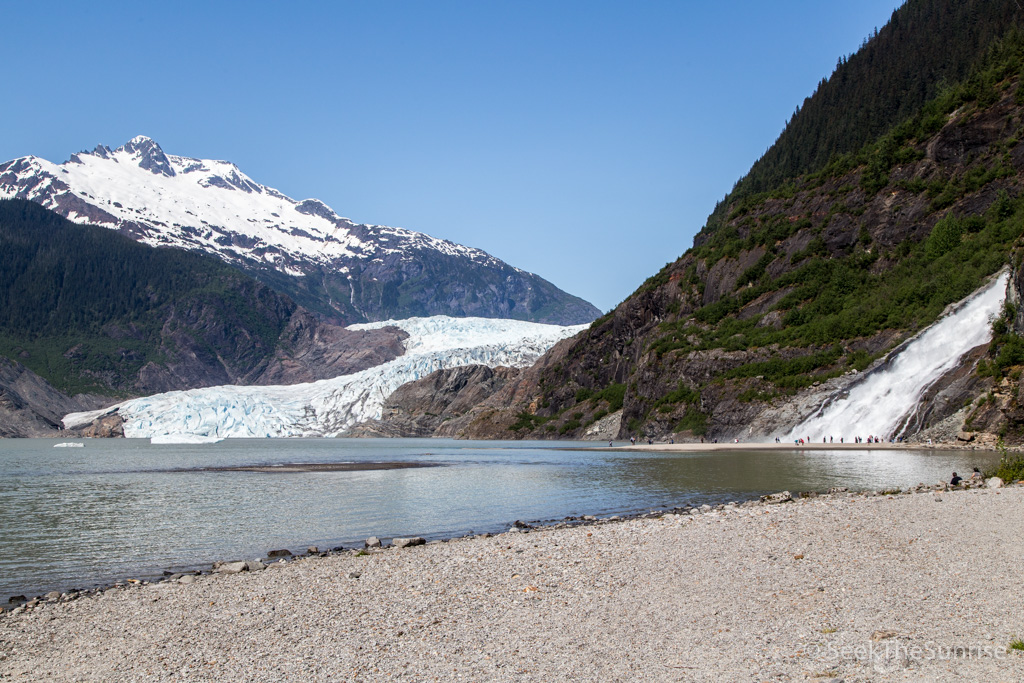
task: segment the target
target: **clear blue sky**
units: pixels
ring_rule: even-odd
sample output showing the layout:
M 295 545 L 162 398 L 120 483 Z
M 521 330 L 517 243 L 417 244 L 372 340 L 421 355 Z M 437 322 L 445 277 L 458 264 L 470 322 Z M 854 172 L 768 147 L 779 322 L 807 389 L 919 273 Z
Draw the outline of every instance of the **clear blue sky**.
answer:
M 150 135 L 170 154 L 231 160 L 252 178 L 298 199 L 316 196 L 353 221 L 404 227 L 481 248 L 609 311 L 667 262 L 684 252 L 714 206 L 778 135 L 795 108 L 873 29 L 885 25 L 900 0 L 740 2 L 552 0 L 335 2 L 3 2 L 4 104 L 0 108 L 0 161 L 31 154 L 57 162 L 100 143 L 116 147 L 137 134 Z

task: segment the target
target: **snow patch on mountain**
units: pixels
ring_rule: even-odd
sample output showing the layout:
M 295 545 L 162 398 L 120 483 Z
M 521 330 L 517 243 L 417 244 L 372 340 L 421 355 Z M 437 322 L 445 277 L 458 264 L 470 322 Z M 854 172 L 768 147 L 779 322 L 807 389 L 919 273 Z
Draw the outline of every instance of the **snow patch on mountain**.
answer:
M 234 163 L 165 154 L 155 141 L 140 135 L 115 150 L 105 147 L 72 155 L 68 161 L 59 165 L 31 155 L 0 165 L 0 198 L 21 198 L 39 203 L 79 223 L 89 223 L 136 232 L 139 240 L 152 246 L 172 246 L 202 250 L 230 260 L 250 259 L 263 262 L 291 276 L 304 274 L 293 262 L 329 264 L 343 258 L 371 258 L 395 252 L 412 258 L 411 250 L 425 249 L 468 258 L 476 263 L 497 264 L 502 263 L 485 252 L 401 228 L 354 224 L 317 199 L 295 200 L 246 176 Z M 371 235 L 371 239 L 359 239 L 358 232 Z
M 311 383 L 288 386 L 226 386 L 172 392 L 127 401 L 107 410 L 70 414 L 63 419 L 67 429 L 84 425 L 115 410 L 123 420 L 126 438 L 161 438 L 172 434 L 224 438 L 339 436 L 358 423 L 371 419 L 380 419 L 384 400 L 400 386 L 438 370 L 472 364 L 527 367 L 557 342 L 581 331 L 587 326 L 555 326 L 512 320 L 439 316 L 355 325 L 350 329 L 371 329 L 392 325 L 410 334 L 405 341 L 406 354 L 394 360 L 361 372 Z

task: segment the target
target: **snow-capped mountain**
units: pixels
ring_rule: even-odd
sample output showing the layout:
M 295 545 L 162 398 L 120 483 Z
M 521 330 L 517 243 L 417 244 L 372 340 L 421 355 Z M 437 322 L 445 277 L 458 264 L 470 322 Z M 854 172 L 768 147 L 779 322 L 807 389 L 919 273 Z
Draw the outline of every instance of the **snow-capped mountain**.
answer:
M 510 318 L 562 324 L 585 323 L 600 314 L 593 306 L 556 288 L 542 278 L 513 267 L 482 251 L 400 228 L 353 223 L 317 199 L 297 201 L 252 180 L 231 162 L 199 159 L 165 154 L 156 142 L 140 135 L 117 149 L 102 146 L 75 155 L 60 165 L 30 155 L 0 165 L 0 198 L 15 197 L 37 202 L 73 221 L 110 227 L 150 245 L 202 250 L 240 266 L 307 307 L 346 322 L 442 314 Z
M 125 437 L 210 437 L 225 438 L 309 436 L 337 436 L 363 420 L 380 419 L 384 400 L 401 385 L 419 379 L 437 370 L 473 364 L 520 367 L 529 366 L 555 343 L 582 330 L 585 326 L 562 327 L 511 320 L 447 317 L 443 316 L 355 325 L 349 329 L 372 329 L 396 325 L 410 335 L 403 343 L 407 352 L 398 358 L 368 370 L 316 382 L 287 386 L 224 386 L 166 393 L 130 400 L 105 410 L 70 414 L 63 419 L 66 427 L 73 429 L 116 411 L 123 420 Z

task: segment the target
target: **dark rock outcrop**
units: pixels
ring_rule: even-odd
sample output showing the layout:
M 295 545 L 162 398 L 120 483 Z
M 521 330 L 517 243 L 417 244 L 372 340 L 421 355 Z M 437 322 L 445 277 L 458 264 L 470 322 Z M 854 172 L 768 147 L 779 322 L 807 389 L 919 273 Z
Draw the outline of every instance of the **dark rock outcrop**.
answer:
M 19 363 L 0 357 L 0 437 L 36 437 L 59 435 L 62 431 L 61 418 L 68 413 L 101 408 L 112 400 L 93 396 L 83 396 L 70 397 L 60 392 L 40 377 Z
M 521 370 L 505 367 L 491 368 L 481 365 L 471 365 L 437 371 L 419 380 L 403 385 L 387 398 L 384 404 L 381 419 L 359 424 L 348 436 L 426 437 L 431 436 L 452 436 L 452 430 L 446 424 L 454 420 L 456 424 L 467 414 L 520 375 Z
M 284 385 L 315 381 L 353 373 L 391 361 L 404 353 L 403 341 L 409 334 L 395 326 L 366 330 L 351 330 L 324 322 L 303 309 L 298 309 L 291 317 L 279 340 L 274 356 L 253 383 L 261 385 Z

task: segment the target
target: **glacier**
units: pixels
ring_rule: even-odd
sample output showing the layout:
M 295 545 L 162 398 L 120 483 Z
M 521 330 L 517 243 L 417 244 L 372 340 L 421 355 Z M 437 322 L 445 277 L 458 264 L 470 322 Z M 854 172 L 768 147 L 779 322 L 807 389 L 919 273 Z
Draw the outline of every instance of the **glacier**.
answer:
M 310 383 L 285 386 L 223 386 L 166 393 L 132 399 L 103 410 L 68 414 L 63 421 L 66 428 L 75 428 L 116 412 L 123 419 L 125 438 L 153 438 L 159 441 L 180 437 L 239 438 L 340 436 L 358 423 L 381 417 L 384 400 L 400 386 L 438 370 L 473 364 L 518 367 L 528 367 L 557 342 L 586 329 L 587 325 L 561 326 L 500 319 L 436 316 L 351 325 L 350 329 L 371 329 L 394 325 L 408 333 L 403 356 L 365 371 Z
M 887 359 L 852 385 L 826 400 L 816 413 L 803 421 L 782 438 L 785 442 L 805 438 L 812 443 L 831 435 L 838 441 L 842 435 L 848 442 L 855 436 L 877 436 L 886 440 L 902 436 L 901 427 L 917 407 L 926 390 L 954 367 L 968 351 L 991 341 L 991 322 L 999 313 L 1005 298 L 1009 275 L 1004 271 L 972 295 L 954 305 L 945 316 L 894 351 Z

